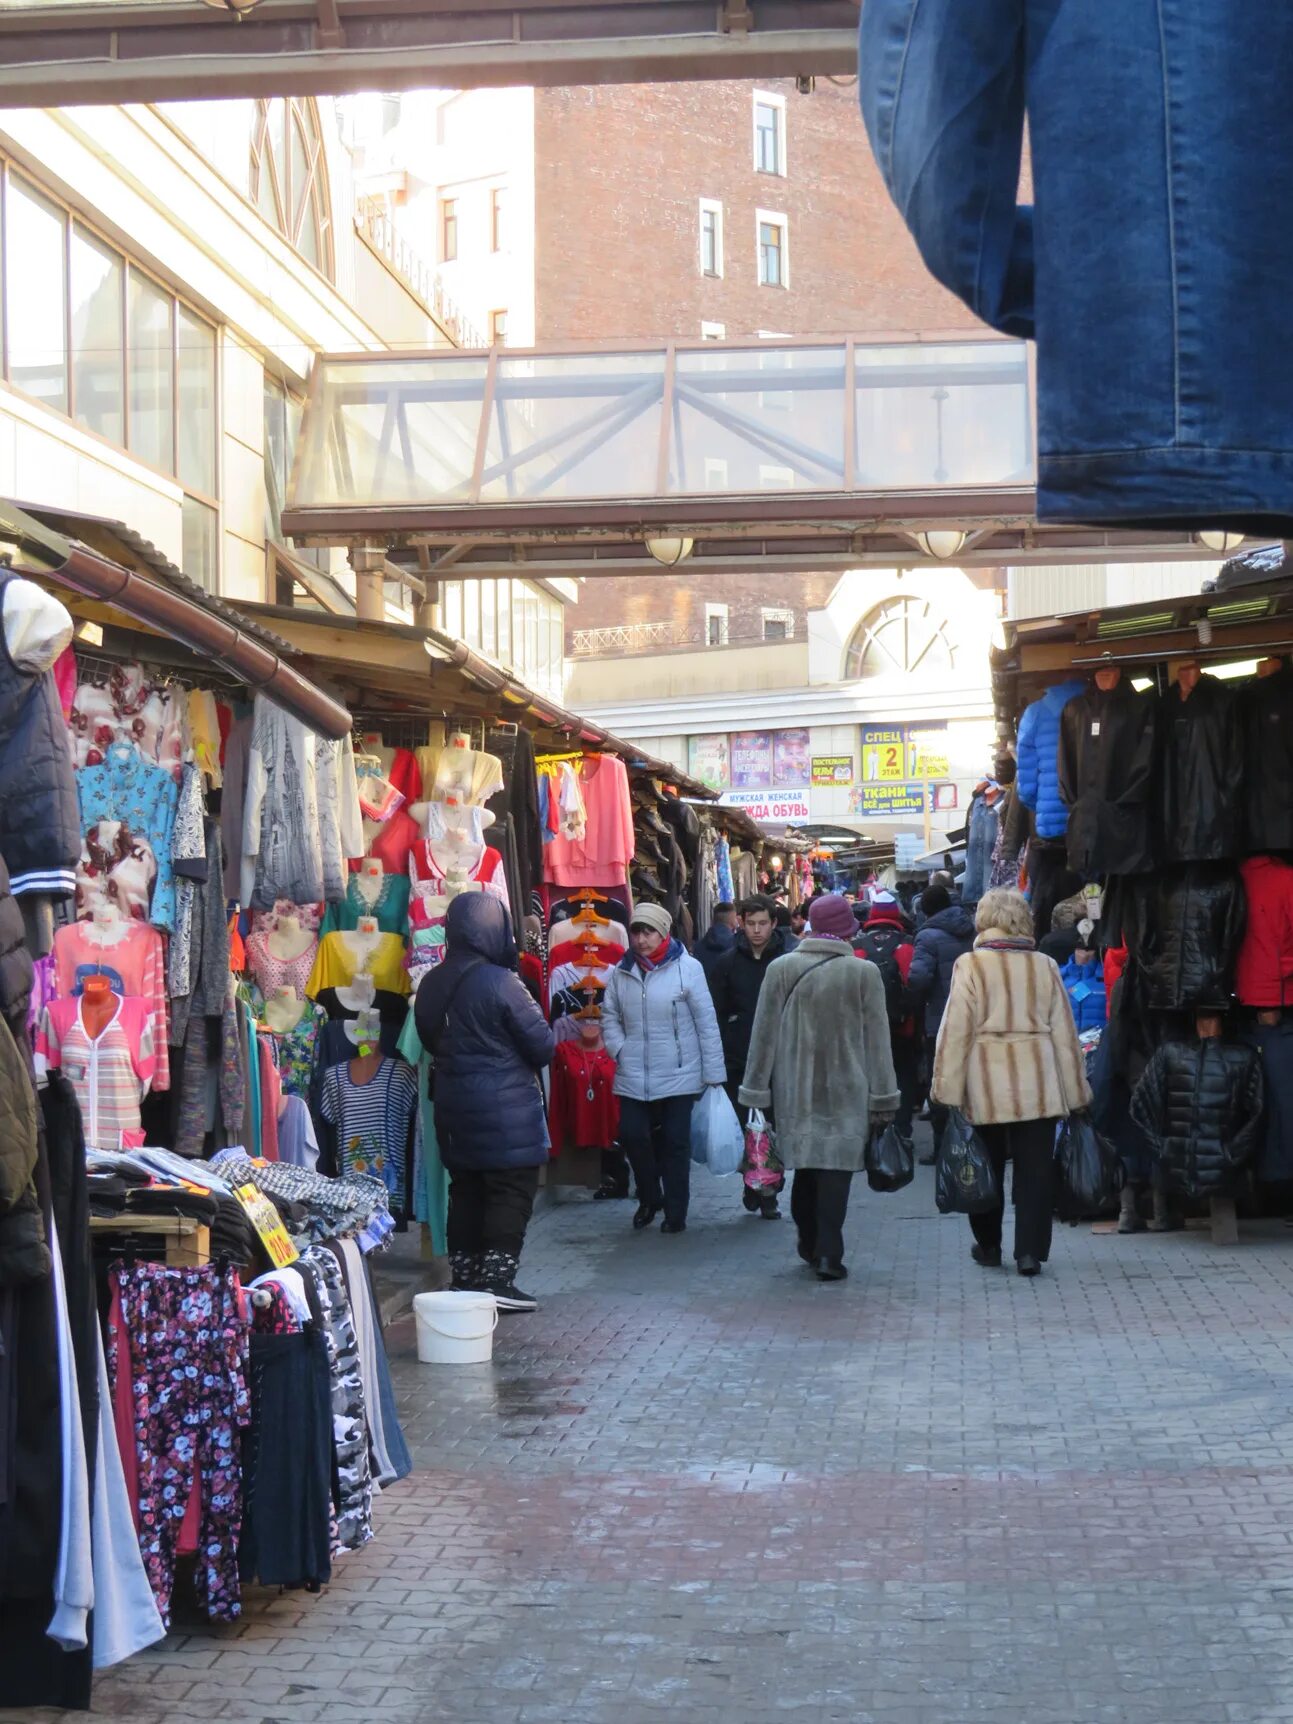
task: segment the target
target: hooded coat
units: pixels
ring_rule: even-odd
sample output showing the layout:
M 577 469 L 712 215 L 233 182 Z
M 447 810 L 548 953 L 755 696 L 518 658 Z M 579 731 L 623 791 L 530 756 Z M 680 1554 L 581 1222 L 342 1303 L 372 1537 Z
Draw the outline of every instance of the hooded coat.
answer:
M 760 993 L 744 1080 L 738 1093 L 742 1105 L 775 1110 L 777 1151 L 787 1168 L 856 1171 L 863 1167 L 871 1112 L 895 1112 L 900 1100 L 892 1059 L 884 986 L 875 965 L 858 959 L 846 943 L 809 934 L 794 952 L 773 962 Z
M 1107 875 L 1133 875 L 1151 872 L 1154 866 L 1153 827 L 1157 704 L 1152 696 L 1138 694 L 1125 678 L 1108 692 L 1095 686 L 1065 707 L 1061 722 L 1058 760 L 1060 792 L 1070 807 L 1067 841 L 1069 866 L 1086 882 Z
M 435 1126 L 442 1162 L 451 1171 L 487 1172 L 539 1166 L 548 1160 L 549 1144 L 539 1073 L 551 1063 L 555 1047 L 552 1031 L 516 971 L 517 953 L 508 912 L 499 900 L 481 892 L 454 897 L 447 910 L 445 960 L 422 979 L 414 1005 L 418 1035 L 433 1061 Z
M 716 921 L 695 944 L 693 954 L 712 984 L 712 976 L 720 961 L 732 952 L 738 932 Z
M 1067 704 L 1084 692 L 1086 685 L 1080 681 L 1070 681 L 1051 688 L 1024 711 L 1018 728 L 1016 792 L 1021 805 L 1033 812 L 1037 837 L 1056 838 L 1064 836 L 1068 823 L 1068 807 L 1059 787 L 1057 763 L 1061 716 Z
M 932 916 L 916 934 L 912 959 L 908 977 L 908 991 L 914 1003 L 923 1003 L 925 1035 L 932 1036 L 938 1033 L 951 990 L 953 969 L 959 957 L 970 951 L 974 938 L 974 921 L 962 906 L 954 904 Z
M 1235 967 L 1235 993 L 1243 1006 L 1271 1009 L 1293 1003 L 1293 867 L 1274 857 L 1262 855 L 1249 858 L 1240 867 L 1246 900 L 1247 920 Z
M 1215 1038 L 1189 1042 L 1167 1042 L 1155 1052 L 1132 1096 L 1131 1114 L 1151 1142 L 1167 1186 L 1194 1199 L 1232 1189 L 1236 1173 L 1253 1154 L 1264 1105 L 1261 1058 L 1256 1048 Z
M 617 1062 L 615 1094 L 635 1100 L 654 1101 L 680 1096 L 697 1096 L 708 1086 L 726 1083 L 726 1065 L 714 1006 L 702 968 L 674 938 L 651 970 L 644 970 L 631 951 L 612 972 L 604 994 L 602 1024 L 605 1045 Z
M 1227 1009 L 1231 1000 L 1236 964 L 1245 926 L 1245 898 L 1239 872 L 1231 863 L 1198 863 L 1163 871 L 1139 883 L 1124 926 L 1129 946 L 1140 963 L 1144 987 L 1143 1002 L 1151 1010 Z
M 1158 723 L 1160 754 L 1160 805 L 1159 856 L 1166 862 L 1234 860 L 1241 853 L 1242 781 L 1238 766 L 1243 754 L 1239 708 L 1233 690 L 1214 676 L 1202 675 L 1188 697 L 1183 699 L 1179 684 L 1174 684 L 1160 700 Z
M 785 930 L 776 927 L 762 954 L 756 956 L 744 931 L 737 932 L 734 945 L 707 973 L 721 1036 L 729 1083 L 740 1083 L 745 1069 L 758 1001 L 772 962 L 796 948 L 798 942 Z
M 1072 1008 L 1075 1024 L 1079 1034 L 1089 1029 L 1105 1027 L 1107 1015 L 1106 991 L 1101 962 L 1097 957 L 1084 964 L 1079 964 L 1076 957 L 1071 957 L 1060 969 L 1061 978 Z

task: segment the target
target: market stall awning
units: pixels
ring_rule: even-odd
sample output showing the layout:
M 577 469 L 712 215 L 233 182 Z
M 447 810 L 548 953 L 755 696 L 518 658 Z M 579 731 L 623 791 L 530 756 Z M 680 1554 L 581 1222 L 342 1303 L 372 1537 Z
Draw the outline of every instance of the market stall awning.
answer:
M 640 347 L 328 356 L 316 360 L 283 527 L 303 543 L 383 544 L 398 561 L 432 546 L 452 561 L 455 578 L 647 573 L 691 553 L 691 567 L 809 569 L 953 558 L 959 566 L 1084 557 L 1115 543 L 1120 556 L 1198 552 L 1187 534 L 1128 535 L 1036 523 L 1031 385 L 1025 343 L 962 334 L 944 339 L 883 342 L 827 337 L 740 343 L 664 342 Z
M 48 0 L 5 0 L 0 13 L 0 105 L 22 106 L 261 95 L 280 96 L 414 88 L 616 83 L 713 79 L 751 79 L 851 73 L 856 67 L 857 0 L 258 0 Z
M 77 538 L 65 537 L 32 513 L 0 499 L 0 556 L 13 571 L 96 603 L 110 617 L 128 618 L 169 642 L 177 642 L 200 662 L 223 669 L 324 736 L 340 738 L 351 730 L 351 713 L 287 662 L 292 648 L 197 587 L 150 545 L 139 556 L 162 578 L 152 579 Z M 101 532 L 115 524 L 78 517 L 88 532 Z M 146 543 L 133 535 L 139 548 Z

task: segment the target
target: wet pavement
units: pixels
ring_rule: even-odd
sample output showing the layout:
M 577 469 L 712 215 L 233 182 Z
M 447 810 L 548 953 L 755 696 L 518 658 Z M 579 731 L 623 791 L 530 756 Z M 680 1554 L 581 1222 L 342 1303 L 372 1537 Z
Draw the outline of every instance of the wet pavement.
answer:
M 1277 1224 L 1247 1225 L 1238 1248 L 1213 1248 L 1206 1232 L 1125 1238 L 1060 1228 L 1049 1269 L 1036 1283 L 971 1264 L 967 1224 L 935 1214 L 929 1169 L 903 1194 L 876 1197 L 856 1183 L 846 1284 L 822 1286 L 797 1262 L 792 1227 L 743 1215 L 736 1182 L 699 1177 L 687 1234 L 631 1233 L 631 1204 L 564 1203 L 537 1218 L 520 1278 L 543 1299 L 539 1313 L 503 1320 L 492 1367 L 419 1367 L 408 1321 L 390 1335 L 401 1408 L 418 1471 L 380 1499 L 376 1542 L 343 1560 L 323 1597 L 250 1595 L 240 1625 L 189 1630 L 98 1681 L 96 1711 L 145 1724 L 450 1721 L 454 1724 L 769 1724 L 795 1712 L 827 1724 L 931 1724 L 1009 1716 L 1043 1724 L 1259 1724 L 1293 1719 L 1293 1235 Z

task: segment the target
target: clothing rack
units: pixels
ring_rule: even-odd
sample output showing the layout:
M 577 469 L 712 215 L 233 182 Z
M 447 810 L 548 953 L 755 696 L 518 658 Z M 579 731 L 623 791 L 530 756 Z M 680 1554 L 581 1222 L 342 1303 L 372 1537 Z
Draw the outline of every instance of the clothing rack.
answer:
M 250 693 L 248 685 L 221 668 L 204 668 L 200 676 L 195 676 L 174 666 L 144 658 L 125 650 L 119 657 L 109 656 L 104 649 L 94 652 L 83 652 L 73 640 L 78 681 L 105 687 L 112 674 L 128 665 L 137 666 L 149 682 L 159 689 L 172 685 L 184 691 L 221 689 L 246 695 Z

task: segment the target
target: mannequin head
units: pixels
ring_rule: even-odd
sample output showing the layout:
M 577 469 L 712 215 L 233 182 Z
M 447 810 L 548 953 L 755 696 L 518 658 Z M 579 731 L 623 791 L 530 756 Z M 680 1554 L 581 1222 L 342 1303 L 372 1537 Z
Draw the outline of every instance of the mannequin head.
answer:
M 1196 660 L 1186 660 L 1178 667 L 1177 678 L 1177 684 L 1182 697 L 1187 699 L 1197 686 L 1202 673 L 1200 663 Z
M 1122 676 L 1121 668 L 1115 667 L 1107 667 L 1096 671 L 1095 677 L 1096 687 L 1103 692 L 1111 692 L 1119 686 Z
M 578 1021 L 579 1039 L 582 1047 L 586 1050 L 592 1051 L 600 1047 L 602 1038 L 600 1015 L 586 1017 L 580 1017 Z

